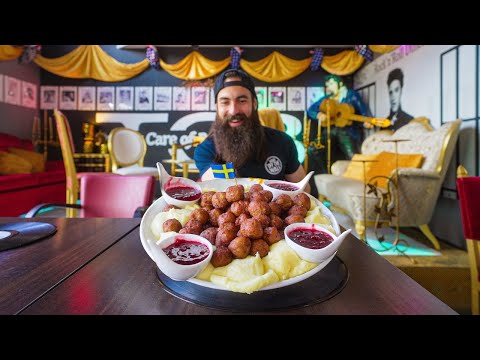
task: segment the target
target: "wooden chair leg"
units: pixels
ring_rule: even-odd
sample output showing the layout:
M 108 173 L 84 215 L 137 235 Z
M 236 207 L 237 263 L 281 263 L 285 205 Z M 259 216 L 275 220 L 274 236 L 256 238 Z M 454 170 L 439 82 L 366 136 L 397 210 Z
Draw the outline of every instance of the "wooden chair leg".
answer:
M 436 250 L 440 250 L 440 245 L 438 240 L 432 232 L 427 224 L 422 224 L 424 225 L 420 225 L 419 227 L 423 234 L 431 241 L 433 245 Z
M 478 279 L 479 275 L 478 268 L 478 263 L 480 256 L 480 247 L 478 241 L 470 239 L 466 239 L 467 248 L 469 259 L 470 272 L 471 282 L 471 307 L 472 315 L 480 315 L 480 284 Z

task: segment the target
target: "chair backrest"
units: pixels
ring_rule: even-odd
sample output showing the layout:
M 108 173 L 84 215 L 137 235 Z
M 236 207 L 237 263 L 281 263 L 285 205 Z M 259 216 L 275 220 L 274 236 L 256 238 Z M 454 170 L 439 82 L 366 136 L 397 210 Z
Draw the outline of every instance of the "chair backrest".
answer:
M 122 218 L 132 218 L 136 209 L 139 207 L 149 206 L 153 201 L 155 193 L 155 186 L 156 182 L 154 177 L 145 175 L 129 176 L 124 176 L 113 174 L 104 174 L 101 176 L 94 174 L 86 174 L 82 177 L 80 193 L 80 197 L 82 208 L 80 211 L 80 217 L 99 217 Z
M 265 108 L 258 110 L 258 112 L 260 121 L 263 126 L 270 127 L 285 132 L 285 127 L 283 121 L 281 117 L 281 113 L 277 109 L 273 108 Z
M 480 176 L 465 176 L 459 175 L 463 172 L 464 168 L 460 166 L 457 172 L 458 176 L 456 180 L 460 206 L 463 230 L 466 240 L 469 259 L 471 282 L 472 314 L 476 315 L 480 314 L 480 226 Z
M 77 202 L 78 198 L 79 184 L 73 155 L 75 152 L 74 145 L 69 123 L 64 114 L 56 109 L 53 111 L 62 153 L 66 176 L 66 203 L 73 204 Z M 67 209 L 67 217 L 75 217 L 76 213 L 76 209 Z
M 480 200 L 480 177 L 476 176 L 467 176 L 465 177 L 460 177 L 456 179 L 461 212 L 463 229 L 465 237 L 466 238 L 480 241 Z
M 143 163 L 147 148 L 145 140 L 141 133 L 132 129 L 122 127 L 111 129 L 108 140 L 108 148 L 111 156 L 112 164 L 112 171 L 114 172 L 119 168 L 137 164 L 139 167 L 143 167 Z
M 395 152 L 395 146 L 393 142 L 384 142 L 384 140 L 395 139 L 409 139 L 410 141 L 398 142 L 398 153 L 403 154 L 422 154 L 424 158 L 421 169 L 437 172 L 443 181 L 445 175 L 450 161 L 454 151 L 461 123 L 460 119 L 445 123 L 437 129 L 433 130 L 423 117 L 411 120 L 408 124 L 400 128 L 395 133 L 385 130 L 375 133 L 367 137 L 362 144 L 362 154 L 376 154 L 384 151 Z

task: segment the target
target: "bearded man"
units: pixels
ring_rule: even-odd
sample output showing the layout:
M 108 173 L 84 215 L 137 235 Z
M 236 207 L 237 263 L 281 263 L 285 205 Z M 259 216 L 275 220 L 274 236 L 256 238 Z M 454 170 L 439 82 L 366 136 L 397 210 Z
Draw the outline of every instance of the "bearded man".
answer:
M 262 126 L 260 122 L 257 110 L 258 106 L 254 84 L 250 76 L 241 70 L 229 69 L 220 74 L 216 80 L 214 87 L 214 93 L 217 111 L 215 120 L 206 139 L 195 148 L 194 159 L 202 180 L 209 180 L 214 178 L 211 164 L 233 163 L 237 177 L 251 177 L 284 180 L 296 183 L 305 177 L 305 172 L 298 160 L 298 154 L 293 139 L 285 133 L 275 129 Z M 311 191 L 308 184 L 305 191 Z

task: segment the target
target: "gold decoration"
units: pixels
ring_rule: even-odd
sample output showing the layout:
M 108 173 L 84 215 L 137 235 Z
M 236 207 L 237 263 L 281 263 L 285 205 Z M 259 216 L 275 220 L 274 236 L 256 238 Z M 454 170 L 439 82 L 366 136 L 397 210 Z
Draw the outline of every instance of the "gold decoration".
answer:
M 34 146 L 41 145 L 43 146 L 43 152 L 45 161 L 47 161 L 48 153 L 48 146 L 60 147 L 60 145 L 57 132 L 53 130 L 52 118 L 47 116 L 47 112 L 45 109 L 44 112 L 43 123 L 39 116 L 34 116 L 32 127 L 32 141 Z M 43 126 L 43 132 L 42 129 L 42 124 Z

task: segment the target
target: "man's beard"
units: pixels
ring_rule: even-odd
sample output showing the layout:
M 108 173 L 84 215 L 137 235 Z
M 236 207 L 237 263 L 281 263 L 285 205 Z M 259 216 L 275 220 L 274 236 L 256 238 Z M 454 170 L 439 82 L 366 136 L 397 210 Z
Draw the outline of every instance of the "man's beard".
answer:
M 235 169 L 239 169 L 252 159 L 258 159 L 263 149 L 264 138 L 263 129 L 259 120 L 257 111 L 253 111 L 250 118 L 243 114 L 234 115 L 221 119 L 217 112 L 215 121 L 212 127 L 213 134 L 218 160 L 226 162 L 232 162 Z M 228 121 L 237 119 L 244 121 L 239 127 L 231 127 Z

